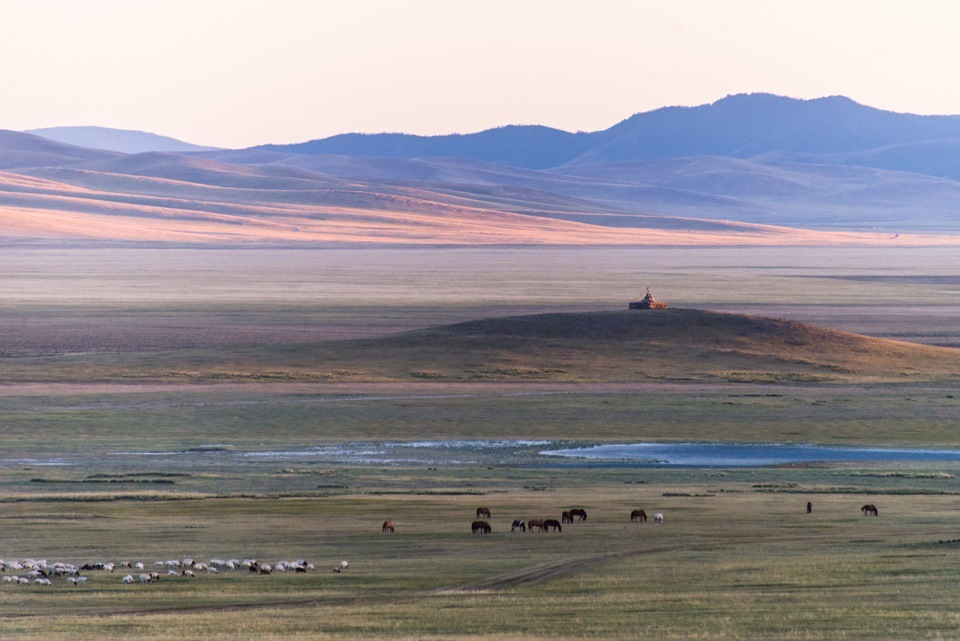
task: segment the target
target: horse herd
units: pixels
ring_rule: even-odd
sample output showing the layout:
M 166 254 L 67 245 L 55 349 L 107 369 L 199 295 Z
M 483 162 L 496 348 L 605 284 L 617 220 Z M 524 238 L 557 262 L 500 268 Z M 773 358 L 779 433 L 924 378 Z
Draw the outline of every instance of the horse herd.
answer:
M 560 520 L 552 519 L 516 519 L 512 521 L 511 532 L 525 532 L 529 531 L 546 532 L 562 532 L 563 525 L 574 523 L 574 520 L 581 521 L 587 521 L 587 512 L 581 508 L 575 508 L 568 511 L 563 511 Z M 471 524 L 471 533 L 476 534 L 488 534 L 492 533 L 492 527 L 487 520 L 492 516 L 489 507 L 481 506 L 475 510 L 476 519 Z M 631 511 L 630 518 L 632 522 L 647 522 L 647 514 L 643 509 Z M 395 527 L 393 521 L 387 520 L 382 523 L 382 533 L 395 533 Z M 663 516 L 662 512 L 655 512 L 654 517 L 654 523 L 663 524 Z

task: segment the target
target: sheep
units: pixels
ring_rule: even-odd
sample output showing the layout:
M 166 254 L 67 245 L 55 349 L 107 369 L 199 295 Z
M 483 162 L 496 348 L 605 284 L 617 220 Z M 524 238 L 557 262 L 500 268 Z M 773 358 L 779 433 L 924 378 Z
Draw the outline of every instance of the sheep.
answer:
M 195 578 L 195 574 L 192 570 L 186 569 L 182 571 L 182 575 L 189 578 Z
M 132 575 L 128 574 L 123 577 L 122 582 L 124 584 L 131 584 L 134 582 L 134 578 Z M 143 576 L 142 574 L 141 577 Z
M 210 574 L 217 574 L 219 573 L 217 567 L 211 566 L 207 566 L 206 571 Z
M 180 574 L 177 570 L 173 569 L 169 569 L 171 570 L 168 570 L 167 575 L 172 577 L 176 577 L 180 576 Z
M 87 583 L 88 579 L 87 577 L 79 576 L 80 577 L 75 577 L 75 581 L 76 585 L 84 585 Z
M 25 585 L 30 583 L 29 579 L 25 577 L 20 577 L 17 582 L 18 584 Z
M 11 583 L 17 578 L 11 575 L 7 575 L 2 577 L 2 583 Z
M 149 583 L 153 580 L 151 574 L 144 573 L 140 573 L 138 577 L 141 583 Z
M 271 574 L 272 570 L 271 565 L 267 564 L 261 564 L 257 570 L 259 574 L 263 575 L 267 575 Z
M 39 585 L 44 585 L 48 586 L 52 585 L 52 582 L 47 578 L 37 578 L 35 579 L 34 580 L 34 584 Z
M 142 571 L 145 569 L 144 563 L 142 562 L 137 562 L 134 567 L 134 569 Z

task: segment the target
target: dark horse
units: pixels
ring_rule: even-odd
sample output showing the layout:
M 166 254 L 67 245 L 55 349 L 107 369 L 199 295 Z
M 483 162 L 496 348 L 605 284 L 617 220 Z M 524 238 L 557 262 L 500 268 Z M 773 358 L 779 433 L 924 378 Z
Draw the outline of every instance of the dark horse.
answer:
M 522 532 L 526 532 L 527 527 L 523 519 L 519 519 L 513 521 L 511 525 L 511 532 L 515 532 L 518 528 Z
M 477 520 L 472 523 L 472 533 L 475 534 L 477 533 L 490 534 L 492 530 L 491 526 L 485 521 Z
M 491 518 L 491 513 L 488 507 L 479 507 L 476 511 L 476 519 L 485 518 Z
M 534 519 L 528 521 L 528 529 L 533 532 L 535 528 L 538 531 L 543 531 L 544 527 L 544 521 L 541 519 Z
M 876 506 L 872 504 L 865 504 L 861 509 L 864 515 L 865 516 L 870 515 L 874 516 L 878 516 L 878 510 Z
M 548 519 L 543 521 L 543 527 L 541 531 L 547 532 L 551 529 L 556 532 L 562 532 L 562 528 L 561 523 L 554 519 Z
M 393 522 L 388 520 L 383 522 L 382 529 L 382 533 L 395 533 Z
M 636 522 L 636 521 L 647 522 L 647 513 L 642 509 L 637 510 L 633 510 L 630 515 L 631 521 Z
M 569 511 L 563 511 L 561 517 L 561 522 L 564 524 L 571 523 L 573 522 L 571 514 Z
M 571 521 L 572 523 L 572 517 L 578 517 L 578 521 L 583 521 L 587 519 L 587 515 L 586 511 L 582 509 L 577 508 L 570 510 Z

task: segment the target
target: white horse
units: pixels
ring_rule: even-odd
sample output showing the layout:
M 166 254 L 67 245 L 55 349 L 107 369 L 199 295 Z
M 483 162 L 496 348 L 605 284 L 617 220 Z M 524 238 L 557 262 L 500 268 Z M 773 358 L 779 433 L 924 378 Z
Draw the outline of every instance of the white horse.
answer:
M 663 514 L 660 512 L 656 512 L 654 515 L 654 523 L 657 524 L 663 524 Z

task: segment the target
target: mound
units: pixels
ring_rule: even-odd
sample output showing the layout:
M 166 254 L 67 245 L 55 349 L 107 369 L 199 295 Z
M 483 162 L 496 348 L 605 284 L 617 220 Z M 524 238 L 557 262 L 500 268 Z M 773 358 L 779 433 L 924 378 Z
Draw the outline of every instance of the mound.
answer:
M 479 320 L 370 339 L 287 345 L 271 345 L 229 350 L 187 350 L 157 354 L 126 354 L 121 362 L 105 357 L 64 357 L 56 369 L 43 362 L 32 366 L 23 359 L 6 372 L 14 380 L 47 380 L 54 368 L 59 380 L 96 378 L 101 379 L 312 381 L 447 382 L 495 381 L 618 382 L 668 381 L 769 383 L 800 382 L 956 381 L 960 376 L 960 350 L 911 344 L 835 331 L 791 321 L 687 309 L 577 313 L 559 313 Z

